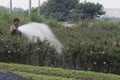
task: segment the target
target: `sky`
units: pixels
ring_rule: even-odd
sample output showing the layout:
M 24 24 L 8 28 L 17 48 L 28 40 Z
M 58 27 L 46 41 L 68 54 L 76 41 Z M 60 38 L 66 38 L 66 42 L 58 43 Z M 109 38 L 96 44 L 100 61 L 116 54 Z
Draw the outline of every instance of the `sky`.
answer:
M 120 10 L 120 0 L 87 0 L 87 1 L 96 3 L 99 2 L 101 4 L 103 4 L 104 8 L 119 8 Z M 29 5 L 29 3 L 28 5 L 29 0 L 13 0 L 13 7 L 19 7 L 24 9 L 28 9 Z M 9 4 L 10 0 L 0 0 L 0 6 L 10 7 L 9 6 Z M 38 5 L 38 0 L 32 0 L 32 7 L 37 7 Z M 46 0 L 40 0 L 41 4 L 45 1 L 48 1 Z M 80 2 L 83 2 L 85 0 L 80 0 Z
M 120 10 L 120 0 L 86 0 L 88 1 L 96 3 L 98 2 L 102 4 L 103 4 L 104 8 L 119 8 Z M 80 0 L 83 1 L 85 0 Z
M 28 9 L 29 7 L 29 0 L 12 0 L 13 4 L 13 9 L 15 7 L 19 7 L 24 9 Z M 0 0 L 0 6 L 4 6 L 8 8 L 10 6 L 9 2 L 10 4 L 10 0 Z M 31 0 L 32 2 L 32 7 L 37 7 L 38 5 L 38 0 Z M 44 1 L 48 1 L 46 0 L 40 0 L 41 5 Z

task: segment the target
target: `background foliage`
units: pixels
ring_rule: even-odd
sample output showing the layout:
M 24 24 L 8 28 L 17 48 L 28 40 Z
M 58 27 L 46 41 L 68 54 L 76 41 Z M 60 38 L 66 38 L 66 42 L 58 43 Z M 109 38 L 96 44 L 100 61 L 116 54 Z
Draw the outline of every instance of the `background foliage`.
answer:
M 88 2 L 86 3 L 79 3 L 79 0 L 71 0 L 73 1 L 69 0 L 60 0 L 62 1 L 56 0 L 48 0 L 47 2 L 43 3 L 43 5 L 41 7 L 41 14 L 45 16 L 46 18 L 50 18 L 55 19 L 61 21 L 74 21 L 72 22 L 79 21 L 81 19 L 88 19 L 88 18 L 92 19 L 98 17 L 99 17 L 104 14 L 106 13 L 103 11 L 103 6 L 101 4 L 97 3 L 98 4 Z

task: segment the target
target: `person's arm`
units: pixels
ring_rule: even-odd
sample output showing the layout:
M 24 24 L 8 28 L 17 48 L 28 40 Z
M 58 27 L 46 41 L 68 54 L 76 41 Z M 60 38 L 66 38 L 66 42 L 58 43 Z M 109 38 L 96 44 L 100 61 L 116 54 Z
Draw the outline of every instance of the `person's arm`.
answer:
M 15 35 L 16 31 L 16 29 L 14 29 L 14 26 L 11 26 L 10 29 L 11 34 L 14 35 Z
M 10 32 L 13 32 L 13 28 L 15 27 L 11 26 L 10 28 Z
M 10 27 L 10 32 L 13 32 L 17 30 L 18 29 L 13 28 L 15 27 L 13 26 Z

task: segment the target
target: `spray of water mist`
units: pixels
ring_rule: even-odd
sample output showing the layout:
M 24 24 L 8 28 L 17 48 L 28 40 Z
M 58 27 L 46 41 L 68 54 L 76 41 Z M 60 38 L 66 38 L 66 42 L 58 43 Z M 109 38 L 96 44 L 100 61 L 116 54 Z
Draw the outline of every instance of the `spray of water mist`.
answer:
M 41 41 L 45 40 L 49 40 L 47 41 L 49 42 L 51 46 L 55 47 L 56 51 L 60 53 L 61 53 L 62 49 L 62 46 L 58 39 L 57 39 L 50 29 L 49 26 L 43 23 L 38 23 L 32 22 L 21 26 L 18 28 L 24 36 L 28 38 L 29 41 L 37 41 L 38 39 L 38 37 Z

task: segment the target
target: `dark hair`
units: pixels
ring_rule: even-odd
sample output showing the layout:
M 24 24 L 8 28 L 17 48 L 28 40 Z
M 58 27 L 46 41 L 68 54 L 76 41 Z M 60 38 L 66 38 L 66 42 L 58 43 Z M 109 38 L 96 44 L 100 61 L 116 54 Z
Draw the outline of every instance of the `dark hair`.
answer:
M 13 22 L 20 21 L 18 18 L 15 18 L 13 21 Z

